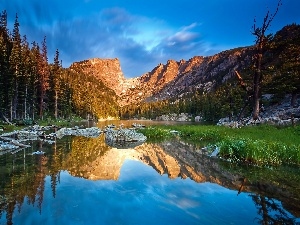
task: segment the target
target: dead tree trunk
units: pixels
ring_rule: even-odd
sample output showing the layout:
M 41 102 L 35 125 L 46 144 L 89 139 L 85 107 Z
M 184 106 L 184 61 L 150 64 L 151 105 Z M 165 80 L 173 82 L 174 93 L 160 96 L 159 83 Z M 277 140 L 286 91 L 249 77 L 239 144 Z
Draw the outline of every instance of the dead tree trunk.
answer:
M 266 32 L 270 26 L 271 23 L 275 17 L 278 12 L 280 6 L 282 5 L 281 0 L 278 0 L 278 4 L 274 14 L 270 14 L 269 10 L 264 18 L 263 23 L 261 27 L 257 27 L 256 25 L 256 21 L 254 20 L 253 30 L 252 33 L 256 38 L 256 53 L 254 59 L 254 64 L 255 70 L 254 68 L 253 83 L 253 110 L 252 115 L 254 120 L 258 119 L 259 115 L 260 107 L 261 85 L 262 77 L 262 67 L 263 53 L 265 48 L 268 41 L 268 37 L 266 36 Z
M 257 52 L 255 58 L 255 69 L 253 79 L 253 112 L 252 116 L 254 120 L 257 120 L 259 116 L 260 108 L 260 104 L 261 88 L 262 74 L 261 67 L 263 55 L 264 39 L 265 39 L 264 36 L 262 36 L 258 46 L 257 48 Z

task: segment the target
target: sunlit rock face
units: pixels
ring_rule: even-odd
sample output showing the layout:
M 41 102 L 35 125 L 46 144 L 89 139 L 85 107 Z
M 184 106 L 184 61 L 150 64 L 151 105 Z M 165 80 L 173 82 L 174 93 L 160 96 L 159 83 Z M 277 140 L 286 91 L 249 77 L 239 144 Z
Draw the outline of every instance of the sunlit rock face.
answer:
M 196 56 L 188 60 L 182 60 L 178 61 L 172 60 L 168 60 L 166 64 L 159 63 L 153 70 L 135 78 L 125 79 L 118 59 L 99 59 L 97 58 L 73 63 L 70 68 L 75 67 L 80 67 L 83 73 L 97 78 L 103 82 L 106 86 L 115 91 L 119 98 L 118 101 L 119 105 L 122 106 L 137 103 L 144 101 L 153 101 L 171 98 L 179 98 L 197 90 L 209 92 L 214 86 L 225 82 L 234 75 L 234 70 L 241 70 L 247 67 L 251 63 L 252 48 L 239 48 L 221 52 L 212 56 L 202 57 L 204 56 Z
M 203 91 L 208 92 L 212 90 L 215 85 L 218 85 L 226 81 L 234 76 L 234 70 L 241 70 L 247 67 L 251 62 L 252 48 L 240 48 L 222 52 L 212 56 L 203 57 L 201 56 L 196 56 L 186 61 L 184 60 L 177 61 L 173 60 L 168 60 L 166 64 L 160 64 L 151 71 L 144 74 L 134 80 L 135 84 L 128 89 L 124 89 L 120 97 L 122 100 L 123 105 L 142 102 L 140 101 L 154 101 L 172 98 L 180 98 L 196 91 Z
M 86 60 L 80 62 L 76 62 L 72 64 L 70 68 L 75 67 L 80 67 L 82 70 L 82 72 L 88 75 L 93 76 L 98 79 L 102 81 L 107 87 L 113 90 L 114 90 L 117 95 L 120 95 L 123 89 L 123 85 L 125 82 L 125 78 L 121 69 L 119 59 L 115 58 L 116 59 L 103 59 L 96 58 L 92 59 Z

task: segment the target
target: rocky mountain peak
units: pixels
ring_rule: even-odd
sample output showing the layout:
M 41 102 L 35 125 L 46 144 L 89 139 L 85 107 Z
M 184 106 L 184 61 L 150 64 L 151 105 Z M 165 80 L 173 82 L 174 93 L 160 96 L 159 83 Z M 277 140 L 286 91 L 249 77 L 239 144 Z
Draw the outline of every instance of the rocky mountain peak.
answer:
M 70 68 L 78 67 L 81 68 L 81 69 L 83 73 L 91 75 L 100 80 L 109 88 L 115 91 L 117 95 L 120 95 L 123 89 L 123 85 L 125 82 L 125 78 L 123 73 L 121 69 L 120 63 L 118 58 L 112 59 L 106 59 L 92 58 L 94 59 L 85 60 L 80 62 L 76 62 L 71 65 Z
M 204 56 L 196 56 L 188 60 L 183 60 L 177 61 L 170 59 L 164 64 L 160 63 L 150 72 L 148 72 L 137 78 L 125 79 L 121 69 L 120 63 L 118 59 L 100 59 L 96 58 L 71 64 L 71 67 L 80 67 L 83 73 L 93 76 L 100 80 L 109 88 L 115 91 L 119 98 L 118 102 L 120 106 L 139 103 L 143 101 L 154 101 L 160 99 L 167 99 L 171 97 L 177 98 L 195 91 L 200 90 L 210 91 L 216 83 L 220 83 L 224 82 L 232 77 L 235 69 L 243 68 L 248 65 L 251 60 L 251 48 L 239 48 L 221 52 L 212 56 L 202 57 Z

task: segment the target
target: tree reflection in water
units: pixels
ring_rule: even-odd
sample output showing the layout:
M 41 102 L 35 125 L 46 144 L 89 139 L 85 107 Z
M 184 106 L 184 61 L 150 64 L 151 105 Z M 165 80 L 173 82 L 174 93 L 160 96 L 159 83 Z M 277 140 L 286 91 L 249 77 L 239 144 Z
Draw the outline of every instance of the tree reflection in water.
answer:
M 262 217 L 260 218 L 262 219 L 258 218 L 257 219 L 259 223 L 264 225 L 275 224 L 283 224 L 287 225 L 289 224 L 291 225 L 296 224 L 296 220 L 292 218 L 291 217 L 282 207 L 280 203 L 274 199 L 259 195 L 255 195 L 251 194 L 250 196 L 251 196 L 258 210 L 258 214 Z
M 285 172 L 281 172 L 260 168 L 244 167 L 240 165 L 235 165 L 204 155 L 198 146 L 188 144 L 176 139 L 155 144 L 145 143 L 130 149 L 121 149 L 113 148 L 105 144 L 104 137 L 100 136 L 99 138 L 65 137 L 61 140 L 56 140 L 54 144 L 50 145 L 41 141 L 31 143 L 31 147 L 14 154 L 3 154 L 0 158 L 0 178 L 0 220 L 5 214 L 7 224 L 13 224 L 13 215 L 16 211 L 21 212 L 24 202 L 35 207 L 42 213 L 42 205 L 44 194 L 46 177 L 50 176 L 52 195 L 55 199 L 57 186 L 60 182 L 60 171 L 68 171 L 71 175 L 93 180 L 118 180 L 123 162 L 127 159 L 137 160 L 151 166 L 160 174 L 167 174 L 171 180 L 178 177 L 189 178 L 197 182 L 207 182 L 216 183 L 237 192 L 249 192 L 261 217 L 256 222 L 263 224 L 294 224 L 300 213 L 300 206 L 299 202 L 300 196 L 299 189 L 293 187 L 300 183 L 298 169 L 288 171 L 290 177 L 286 176 Z M 282 207 L 280 201 L 285 205 L 293 205 L 289 209 L 293 216 Z M 33 155 L 32 153 L 37 150 L 46 152 L 42 155 Z

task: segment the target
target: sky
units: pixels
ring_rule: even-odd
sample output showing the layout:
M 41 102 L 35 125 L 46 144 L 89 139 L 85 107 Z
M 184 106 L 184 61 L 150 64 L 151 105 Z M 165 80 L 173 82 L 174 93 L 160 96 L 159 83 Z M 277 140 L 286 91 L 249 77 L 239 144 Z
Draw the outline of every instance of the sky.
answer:
M 160 63 L 164 64 L 170 59 L 178 61 L 182 59 L 187 60 L 195 56 L 209 56 L 233 48 L 254 45 L 255 37 L 250 33 L 255 19 L 257 26 L 261 25 L 268 10 L 274 14 L 278 0 L 134 0 L 27 0 L 0 0 L 0 11 L 6 10 L 8 15 L 8 26 L 11 32 L 17 13 L 21 35 L 26 35 L 29 42 L 35 41 L 41 44 L 46 35 L 49 63 L 53 62 L 55 52 L 58 48 L 63 67 L 69 67 L 71 63 L 93 58 L 116 58 L 120 60 L 122 70 L 126 78 L 136 77 L 150 71 Z M 282 0 L 282 4 L 267 33 L 275 33 L 286 25 L 294 23 L 300 24 L 300 0 Z

